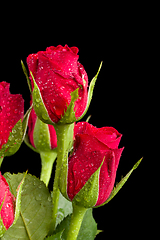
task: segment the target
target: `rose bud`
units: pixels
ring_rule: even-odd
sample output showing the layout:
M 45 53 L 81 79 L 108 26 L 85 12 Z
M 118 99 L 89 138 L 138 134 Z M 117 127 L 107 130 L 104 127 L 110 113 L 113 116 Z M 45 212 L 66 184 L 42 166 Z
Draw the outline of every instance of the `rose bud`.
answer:
M 48 124 L 46 124 L 39 119 L 36 114 L 33 108 L 32 109 L 29 117 L 28 126 L 28 135 L 25 136 L 25 143 L 33 150 L 39 153 L 40 154 L 42 167 L 40 180 L 41 180 L 48 186 L 49 181 L 51 176 L 53 164 L 57 156 L 57 139 L 56 132 L 53 126 Z
M 116 172 L 123 149 L 124 148 L 118 148 L 122 135 L 118 131 L 112 127 L 97 128 L 86 122 L 80 122 L 74 127 L 75 139 L 73 150 L 73 153 L 69 157 L 68 164 L 62 166 L 59 182 L 60 189 L 62 193 L 68 200 L 73 201 L 76 205 L 80 205 L 87 208 L 99 206 L 103 204 L 109 197 L 114 186 L 116 176 Z
M 28 136 L 29 142 L 32 146 L 37 152 L 48 151 L 55 149 L 57 146 L 57 139 L 56 132 L 53 126 L 48 124 L 46 124 L 39 120 L 33 108 L 32 108 L 29 119 L 28 124 Z
M 4 156 L 8 156 L 13 154 L 19 149 L 21 140 L 22 140 L 23 134 L 22 123 L 24 112 L 24 101 L 21 94 L 10 94 L 9 90 L 10 84 L 6 82 L 1 82 L 0 85 L 0 157 L 3 158 Z
M 27 59 L 27 62 L 29 70 L 32 75 L 30 78 L 32 86 L 33 94 L 33 103 L 36 113 L 41 120 L 47 123 L 57 123 L 61 120 L 68 108 L 71 102 L 71 93 L 72 95 L 72 101 L 74 97 L 74 118 L 78 119 L 84 112 L 87 106 L 88 94 L 87 90 L 88 84 L 88 77 L 86 72 L 83 66 L 79 63 L 78 58 L 78 47 L 73 47 L 69 48 L 66 44 L 63 48 L 63 46 L 60 45 L 56 47 L 51 46 L 47 48 L 46 51 L 40 51 L 35 54 L 30 54 Z M 74 122 L 73 117 L 69 116 L 65 123 L 70 123 Z M 42 111 L 42 103 L 45 108 L 45 111 Z
M 0 237 L 2 233 L 1 230 L 2 228 L 5 232 L 12 224 L 14 220 L 15 208 L 15 198 L 12 194 L 9 189 L 9 187 L 8 183 L 7 183 L 5 178 L 1 175 L 1 171 L 0 174 Z

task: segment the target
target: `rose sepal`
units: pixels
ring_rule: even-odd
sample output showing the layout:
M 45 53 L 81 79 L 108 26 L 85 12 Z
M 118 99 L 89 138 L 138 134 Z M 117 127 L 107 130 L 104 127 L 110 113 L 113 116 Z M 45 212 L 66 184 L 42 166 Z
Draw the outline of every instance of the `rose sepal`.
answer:
M 26 173 L 25 173 L 23 178 L 20 183 L 17 189 L 17 193 L 15 205 L 15 209 L 14 220 L 12 224 L 9 228 L 10 228 L 15 224 L 16 224 L 17 221 L 19 217 L 21 208 L 21 197 L 22 189 L 26 175 L 27 175 L 27 170 Z M 0 237 L 4 236 L 3 235 L 7 230 L 4 225 L 2 220 L 0 216 Z M 0 212 L 2 208 L 4 203 L 5 199 L 6 196 L 5 195 L 1 205 L 0 206 Z
M 102 162 L 99 168 L 93 173 L 89 179 L 82 188 L 75 196 L 73 200 L 73 203 L 80 206 L 87 208 L 91 208 L 95 206 L 98 199 L 99 189 L 99 183 L 100 171 L 105 159 L 105 157 L 104 157 Z
M 24 139 L 26 132 L 28 123 L 29 115 L 31 110 L 31 106 L 26 113 L 23 119 L 23 121 L 20 119 L 15 125 L 10 133 L 8 140 L 6 144 L 3 144 L 2 148 L 0 150 L 0 167 L 2 163 L 4 157 L 9 156 L 10 156 L 16 153 L 20 147 Z
M 77 193 L 72 201 L 75 204 L 86 208 L 90 208 L 94 206 L 95 206 L 96 203 L 98 198 L 99 188 L 99 181 L 100 171 L 105 159 L 105 156 L 100 166 L 99 167 L 91 176 L 79 192 Z M 68 196 L 67 191 L 67 185 L 68 167 L 68 163 L 64 162 L 62 165 L 61 172 L 59 180 L 59 187 L 61 192 L 64 197 L 70 201 L 71 201 Z M 68 160 L 67 157 L 66 160 Z
M 54 124 L 50 118 L 48 114 L 47 110 L 44 103 L 38 86 L 37 83 L 36 83 L 33 75 L 32 72 L 30 72 L 31 76 L 32 77 L 34 86 L 32 94 L 33 107 L 36 113 L 36 114 L 43 123 L 44 121 L 44 123 L 53 125 Z
M 32 92 L 32 88 L 30 80 L 28 76 L 27 70 L 22 60 L 21 59 L 21 63 L 22 69 L 26 77 L 28 85 L 30 92 L 31 94 Z
M 126 175 L 126 176 L 122 178 L 120 182 L 116 184 L 116 185 L 112 191 L 109 197 L 104 203 L 100 205 L 95 207 L 95 208 L 100 207 L 106 204 L 112 200 L 115 195 L 116 195 L 126 182 L 134 170 L 137 169 L 137 168 L 141 162 L 143 158 L 141 158 L 141 159 L 137 161 L 137 162 L 133 167 Z
M 56 146 L 53 150 L 51 144 L 51 138 L 49 129 L 49 125 L 42 122 L 37 116 L 36 121 L 34 127 L 33 136 L 34 146 L 33 146 L 30 144 L 28 135 L 27 133 L 24 140 L 27 146 L 28 146 L 34 151 L 40 154 L 42 167 L 41 171 L 41 175 L 40 180 L 41 180 L 48 186 L 52 170 L 53 164 L 57 156 L 57 148 Z
M 48 124 L 43 123 L 38 117 L 37 119 L 34 127 L 34 131 L 33 136 L 34 142 L 36 149 L 39 153 L 42 152 L 48 152 L 52 151 L 51 149 L 50 134 Z
M 77 121 L 75 114 L 74 108 L 75 106 L 75 102 L 78 98 L 79 97 L 78 92 L 78 87 L 75 91 L 71 92 L 71 101 L 68 107 L 67 108 L 66 112 L 65 112 L 63 117 L 62 117 L 58 123 L 59 124 L 71 124 Z
M 76 120 L 79 121 L 84 117 L 87 112 L 91 102 L 93 94 L 93 92 L 95 85 L 97 79 L 102 66 L 102 63 L 104 62 L 101 62 L 98 70 L 97 73 L 93 78 L 90 83 L 88 92 L 88 96 L 86 108 L 82 115 Z

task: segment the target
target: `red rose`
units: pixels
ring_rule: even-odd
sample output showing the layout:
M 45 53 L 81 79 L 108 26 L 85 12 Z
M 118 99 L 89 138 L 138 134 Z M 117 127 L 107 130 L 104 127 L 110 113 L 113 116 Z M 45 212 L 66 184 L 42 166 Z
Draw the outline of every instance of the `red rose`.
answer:
M 116 172 L 123 149 L 123 148 L 118 149 L 118 146 L 122 136 L 117 130 L 112 127 L 97 128 L 86 122 L 79 122 L 75 127 L 75 138 L 74 149 L 73 154 L 69 157 L 68 162 L 68 169 L 67 192 L 68 198 L 72 201 L 74 198 L 80 191 L 90 178 L 97 170 L 101 165 L 99 176 L 98 186 L 98 191 L 94 192 L 95 196 L 94 201 L 95 205 L 94 206 L 98 206 L 104 203 L 109 197 L 113 188 L 116 176 Z M 93 207 L 93 206 L 89 206 L 84 203 L 83 202 L 84 206 Z M 80 198 L 84 195 L 82 194 Z
M 10 84 L 6 82 L 1 82 L 0 85 L 0 150 L 2 147 L 2 145 L 7 143 L 10 132 L 12 132 L 12 129 L 20 119 L 23 119 L 24 111 L 24 101 L 21 94 L 10 94 L 9 90 Z
M 7 183 L 5 178 L 1 175 L 1 171 L 0 173 L 0 207 L 2 204 L 2 207 L 0 211 L 0 217 L 2 221 L 4 226 L 5 226 L 6 230 L 11 226 L 14 220 L 15 206 L 15 198 L 11 193 L 9 189 L 9 187 L 8 183 Z
M 43 124 L 42 129 L 43 127 L 43 130 L 45 125 L 48 129 L 48 134 L 44 134 L 40 132 L 39 133 L 40 129 L 39 130 L 37 134 L 38 134 L 38 136 L 42 134 L 43 140 L 42 138 L 43 144 L 47 145 L 46 144 L 46 142 L 48 142 L 50 143 L 50 147 L 49 145 L 48 148 L 53 149 L 57 147 L 57 139 L 56 132 L 53 126 L 52 125 L 41 123 Z M 30 115 L 28 123 L 28 135 L 30 143 L 34 148 L 37 148 L 35 141 L 34 142 L 35 127 L 37 120 L 37 116 L 34 110 L 35 109 L 32 109 Z M 49 140 L 48 138 L 49 136 Z
M 82 115 L 86 108 L 88 96 L 87 90 L 88 84 L 88 79 L 87 74 L 82 65 L 78 61 L 79 56 L 77 55 L 78 51 L 78 47 L 73 47 L 69 48 L 66 44 L 63 48 L 63 46 L 60 45 L 56 47 L 51 46 L 47 48 L 46 51 L 41 51 L 36 54 L 32 54 L 28 56 L 27 61 L 29 71 L 31 71 L 34 77 L 36 83 L 40 91 L 45 107 L 52 122 L 56 123 L 60 120 L 67 108 L 71 101 L 71 92 L 75 91 L 78 87 L 78 92 L 79 96 L 75 103 L 75 107 L 74 109 L 76 118 L 78 118 Z M 30 77 L 33 90 L 33 82 L 32 77 Z

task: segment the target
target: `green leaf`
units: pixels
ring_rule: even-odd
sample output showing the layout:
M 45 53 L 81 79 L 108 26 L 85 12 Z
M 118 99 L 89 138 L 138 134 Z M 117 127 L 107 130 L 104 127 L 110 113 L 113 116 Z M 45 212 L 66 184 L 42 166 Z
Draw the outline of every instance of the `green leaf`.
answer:
M 87 210 L 84 216 L 80 230 L 78 235 L 77 240 L 93 240 L 95 237 L 97 233 L 97 225 L 93 217 L 92 213 L 92 209 L 91 208 Z M 71 219 L 71 215 L 68 215 L 61 223 L 61 224 L 57 226 L 55 233 L 62 231 L 63 229 L 64 231 L 62 235 L 62 240 L 66 240 L 67 238 L 67 234 L 68 232 Z
M 119 191 L 126 182 L 133 171 L 138 167 L 141 162 L 143 158 L 141 158 L 133 167 L 123 179 L 122 177 L 122 179 L 114 188 L 111 193 L 109 199 L 108 197 L 107 201 L 102 204 L 103 205 L 98 206 L 98 207 L 102 206 L 106 204 L 113 199 L 113 198 Z
M 77 239 L 78 240 L 83 240 L 81 239 L 89 240 L 93 240 L 95 237 L 97 233 L 97 225 L 93 217 L 92 210 L 93 209 L 89 209 L 87 210 L 82 223 Z
M 74 109 L 75 105 L 75 101 L 76 101 L 79 95 L 78 94 L 78 87 L 75 91 L 71 92 L 71 101 L 68 107 L 67 108 L 66 113 L 65 111 L 64 115 L 58 123 L 59 124 L 70 124 L 77 121 L 76 116 L 75 118 L 75 113 Z
M 65 198 L 64 198 L 62 194 L 60 192 L 59 200 L 58 209 L 56 222 L 56 226 L 68 215 L 72 213 L 73 209 L 72 207 L 72 203 Z
M 32 92 L 32 88 L 30 79 L 29 79 L 27 70 L 22 60 L 21 61 L 22 68 L 27 80 L 28 85 L 30 92 L 31 94 Z
M 62 240 L 62 236 L 63 230 L 62 231 L 54 235 L 50 236 L 44 239 L 47 240 Z
M 46 237 L 51 226 L 52 216 L 52 201 L 51 196 L 48 190 L 43 182 L 42 182 L 34 176 L 27 174 L 24 183 L 23 187 L 23 191 L 21 195 L 21 208 L 20 215 L 15 225 L 14 225 L 7 230 L 1 239 L 2 240 L 20 240 L 18 239 L 25 240 L 42 240 Z M 16 196 L 16 190 L 19 184 L 23 178 L 24 174 L 18 173 L 20 174 L 15 174 L 5 173 L 4 175 L 6 179 L 10 186 L 10 188 L 14 196 Z
M 87 112 L 91 102 L 93 94 L 94 87 L 99 73 L 102 66 L 102 62 L 101 62 L 97 73 L 90 83 L 88 94 L 88 99 L 86 108 L 84 112 L 78 120 L 77 118 L 77 121 L 81 120 Z

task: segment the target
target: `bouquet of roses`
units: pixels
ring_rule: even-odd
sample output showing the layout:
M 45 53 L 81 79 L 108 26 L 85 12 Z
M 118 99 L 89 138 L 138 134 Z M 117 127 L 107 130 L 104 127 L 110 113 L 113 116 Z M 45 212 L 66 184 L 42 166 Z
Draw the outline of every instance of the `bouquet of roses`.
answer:
M 114 127 L 107 127 L 97 128 L 90 124 L 86 114 L 92 99 L 93 91 L 102 63 L 101 64 L 97 73 L 88 86 L 88 76 L 83 66 L 78 60 L 78 47 L 59 46 L 55 47 L 49 47 L 44 51 L 40 51 L 36 54 L 32 54 L 27 57 L 27 63 L 29 71 L 29 77 L 26 68 L 22 61 L 22 67 L 27 80 L 31 95 L 30 108 L 24 115 L 24 100 L 20 94 L 10 94 L 9 89 L 10 84 L 6 82 L 0 82 L 0 168 L 5 157 L 13 155 L 20 147 L 23 141 L 34 151 L 40 154 L 42 166 L 41 170 L 40 179 L 28 173 L 11 174 L 7 172 L 2 176 L 0 171 L 0 239 L 5 240 L 15 239 L 34 240 L 41 240 L 45 239 L 50 240 L 74 240 L 79 239 L 93 240 L 100 231 L 97 226 L 92 214 L 92 209 L 105 205 L 114 197 L 124 184 L 132 173 L 138 166 L 142 159 L 138 161 L 124 178 L 114 187 L 116 173 L 122 152 L 124 148 L 118 148 L 122 135 Z M 48 189 L 48 184 L 51 176 L 53 165 L 56 160 L 56 165 L 52 193 Z M 86 121 L 80 121 L 85 115 Z

